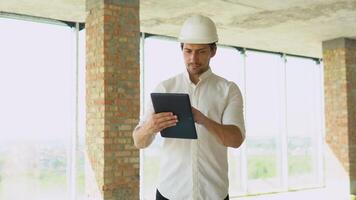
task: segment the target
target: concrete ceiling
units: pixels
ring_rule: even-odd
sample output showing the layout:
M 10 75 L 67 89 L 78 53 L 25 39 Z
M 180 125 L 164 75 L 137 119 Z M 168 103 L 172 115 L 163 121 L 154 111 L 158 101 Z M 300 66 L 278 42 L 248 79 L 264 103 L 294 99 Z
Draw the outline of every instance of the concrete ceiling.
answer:
M 140 10 L 141 32 L 177 37 L 182 23 L 190 14 L 199 13 L 211 17 L 217 24 L 220 44 L 237 46 L 314 57 L 322 57 L 322 41 L 343 37 L 356 38 L 356 0 L 260 0 L 256 1 L 246 0 L 168 0 L 140 0 Z M 0 11 L 71 21 L 85 22 L 85 0 L 0 0 Z

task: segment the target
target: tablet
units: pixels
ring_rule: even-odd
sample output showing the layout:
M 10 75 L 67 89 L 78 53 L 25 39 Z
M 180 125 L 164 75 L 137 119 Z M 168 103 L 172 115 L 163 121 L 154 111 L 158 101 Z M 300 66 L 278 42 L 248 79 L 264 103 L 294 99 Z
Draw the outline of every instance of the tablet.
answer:
M 190 102 L 189 95 L 184 93 L 151 93 L 151 97 L 155 113 L 166 112 L 171 112 L 178 117 L 178 121 L 176 126 L 169 127 L 161 131 L 161 136 L 164 137 L 170 138 L 193 139 L 197 139 L 197 135 L 193 116 Z

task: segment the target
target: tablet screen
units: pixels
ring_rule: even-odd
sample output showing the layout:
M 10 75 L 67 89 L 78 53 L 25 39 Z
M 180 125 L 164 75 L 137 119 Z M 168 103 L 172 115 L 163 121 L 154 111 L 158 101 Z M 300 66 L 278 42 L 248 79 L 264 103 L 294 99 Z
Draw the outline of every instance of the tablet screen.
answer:
M 178 117 L 178 122 L 176 126 L 170 127 L 165 129 L 160 132 L 162 137 L 172 138 L 193 139 L 197 139 L 197 135 L 193 116 L 190 102 L 189 95 L 184 93 L 151 93 L 151 97 L 155 113 L 166 112 L 171 112 Z

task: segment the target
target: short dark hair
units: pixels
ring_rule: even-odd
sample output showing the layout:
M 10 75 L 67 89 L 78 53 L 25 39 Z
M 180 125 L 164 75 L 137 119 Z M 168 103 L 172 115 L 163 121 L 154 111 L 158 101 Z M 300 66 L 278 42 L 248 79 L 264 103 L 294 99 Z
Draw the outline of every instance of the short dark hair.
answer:
M 211 50 L 216 50 L 217 46 L 215 41 L 214 43 L 210 43 L 208 44 Z M 180 43 L 181 49 L 183 50 L 184 43 Z

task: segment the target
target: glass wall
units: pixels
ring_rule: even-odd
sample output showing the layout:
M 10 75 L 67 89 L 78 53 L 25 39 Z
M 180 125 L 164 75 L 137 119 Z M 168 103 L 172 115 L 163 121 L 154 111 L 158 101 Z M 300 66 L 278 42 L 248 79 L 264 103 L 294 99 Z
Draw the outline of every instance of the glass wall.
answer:
M 73 147 L 73 136 L 78 128 L 81 140 L 79 143 L 83 144 L 84 126 L 75 121 L 83 121 L 85 111 L 83 107 L 78 108 L 76 101 L 77 97 L 80 104 L 84 104 L 84 79 L 78 79 L 76 71 L 76 30 L 65 25 L 58 25 L 6 18 L 0 18 L 0 89 L 1 93 L 0 104 L 0 156 L 0 199 L 20 200 L 30 198 L 40 200 L 50 199 L 55 200 L 70 199 L 73 181 L 77 180 L 79 192 L 78 199 L 84 199 L 83 179 L 72 179 L 73 175 L 84 176 L 75 172 L 84 171 L 81 165 L 76 165 L 77 169 L 74 171 L 72 163 L 76 160 L 72 158 L 72 149 L 82 151 L 82 147 Z M 76 87 L 77 79 L 82 84 L 77 92 Z M 79 73 L 83 73 L 83 58 L 81 61 L 81 67 Z M 81 119 L 77 120 L 76 115 L 78 111 L 82 113 L 78 115 Z M 84 49 L 83 41 L 78 48 Z M 82 159 L 77 159 L 77 163 L 82 163 Z M 77 154 L 82 157 L 82 153 Z M 85 54 L 81 53 L 82 58 Z
M 143 106 L 150 102 L 150 94 L 154 89 L 158 83 L 168 78 L 184 71 L 184 67 L 183 60 L 180 58 L 181 52 L 179 43 L 166 38 L 152 37 L 144 39 L 143 58 L 143 81 L 141 81 L 143 89 Z M 158 135 L 150 147 L 141 151 L 141 169 L 144 171 L 141 174 L 141 195 L 143 199 L 154 199 L 155 195 L 157 181 L 160 161 L 160 150 L 162 143 L 162 138 Z
M 245 82 L 244 75 L 245 71 L 244 66 L 244 55 L 236 49 L 234 48 L 223 46 L 219 46 L 216 56 L 212 59 L 210 64 L 212 71 L 218 75 L 236 83 L 239 87 L 243 96 L 245 93 Z M 243 157 L 241 156 L 243 152 L 240 148 L 236 149 L 230 148 L 229 147 L 228 152 L 229 158 L 228 156 L 229 172 L 229 176 L 231 180 L 241 180 L 245 179 L 245 171 L 241 167 L 241 163 L 244 163 Z M 230 196 L 234 194 L 244 194 L 244 184 L 240 181 L 230 181 Z
M 317 95 L 320 93 L 321 87 L 318 77 L 320 73 L 320 66 L 316 66 L 313 60 L 304 59 L 287 56 L 286 69 L 286 80 L 287 116 L 288 144 L 288 165 L 289 187 L 294 189 L 308 187 L 315 185 L 318 181 L 318 157 L 318 141 L 321 137 L 320 132 L 320 115 L 319 110 L 321 98 Z
M 282 90 L 283 82 L 282 76 L 283 62 L 281 62 L 281 56 L 276 54 L 265 53 L 250 51 L 246 51 L 246 100 L 245 102 L 246 110 L 245 114 L 247 135 L 246 139 L 246 148 L 248 183 L 247 187 L 248 193 L 265 192 L 274 191 L 280 187 L 280 172 L 278 162 L 279 157 L 278 151 L 278 145 L 281 140 L 280 135 Z
M 230 185 L 229 192 L 231 197 L 255 194 L 284 191 L 304 188 L 319 187 L 323 185 L 322 138 L 322 120 L 323 116 L 322 101 L 323 96 L 322 85 L 322 66 L 310 58 L 302 58 L 273 53 L 239 49 L 225 46 L 218 46 L 217 55 L 212 59 L 210 64 L 213 72 L 237 84 L 242 92 L 245 105 L 244 110 L 246 130 L 246 139 L 244 144 L 238 149 L 229 148 L 229 173 Z M 158 83 L 185 70 L 179 43 L 173 39 L 152 36 L 142 39 L 143 52 L 142 59 L 142 82 L 143 93 L 142 112 L 149 99 L 149 94 Z M 141 199 L 153 199 L 158 178 L 160 149 L 162 139 L 158 134 L 153 144 L 141 152 Z

